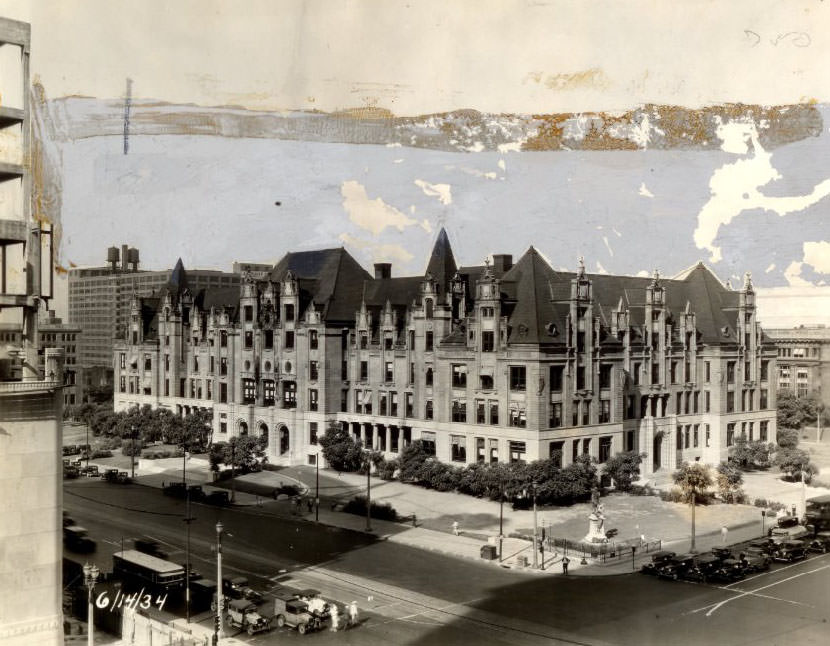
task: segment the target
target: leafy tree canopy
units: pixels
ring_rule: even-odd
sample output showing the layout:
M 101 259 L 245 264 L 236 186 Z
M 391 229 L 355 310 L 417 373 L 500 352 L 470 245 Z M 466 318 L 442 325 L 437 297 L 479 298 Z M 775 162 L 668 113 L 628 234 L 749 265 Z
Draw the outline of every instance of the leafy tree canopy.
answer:
M 672 474 L 673 480 L 676 485 L 680 487 L 686 501 L 690 502 L 700 494 L 710 488 L 713 484 L 713 480 L 711 472 L 708 466 L 698 462 L 690 463 L 684 462 L 677 471 Z
M 339 472 L 353 472 L 359 470 L 364 461 L 361 441 L 356 439 L 349 433 L 348 429 L 335 422 L 330 424 L 325 434 L 318 438 L 325 460 L 329 466 Z

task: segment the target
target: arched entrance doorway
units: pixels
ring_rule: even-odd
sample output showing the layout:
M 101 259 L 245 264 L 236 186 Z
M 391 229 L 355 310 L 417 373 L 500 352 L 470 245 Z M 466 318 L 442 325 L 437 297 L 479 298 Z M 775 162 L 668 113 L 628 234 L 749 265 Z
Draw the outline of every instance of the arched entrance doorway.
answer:
M 238 425 L 239 431 L 239 436 L 247 436 L 248 434 L 248 427 L 247 422 L 240 420 Z
M 288 453 L 290 445 L 290 436 L 288 428 L 282 425 L 279 430 L 279 455 L 284 455 Z
M 653 471 L 656 471 L 660 469 L 662 465 L 661 460 L 663 440 L 664 433 L 661 431 L 655 434 L 653 442 Z
M 258 429 L 259 434 L 261 443 L 263 448 L 267 447 L 269 442 L 269 431 L 268 426 L 264 422 L 260 422 Z

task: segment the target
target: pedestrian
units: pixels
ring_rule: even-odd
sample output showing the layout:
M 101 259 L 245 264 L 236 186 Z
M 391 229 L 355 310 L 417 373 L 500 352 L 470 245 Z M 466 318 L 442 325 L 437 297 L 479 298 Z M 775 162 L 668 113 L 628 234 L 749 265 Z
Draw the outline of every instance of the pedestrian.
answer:
M 568 566 L 570 561 L 568 557 L 566 556 L 562 559 L 562 564 L 563 574 L 566 575 L 568 574 Z
M 349 625 L 353 626 L 357 625 L 358 619 L 358 609 L 356 601 L 352 601 L 349 605 L 348 609 L 349 621 Z
M 339 608 L 337 604 L 333 603 L 330 609 L 330 616 L 331 624 L 330 628 L 331 632 L 336 632 L 338 628 L 339 620 Z
M 722 540 L 722 544 L 725 545 L 727 541 L 728 528 L 726 526 L 722 526 L 721 531 Z
M 309 513 L 311 513 L 313 510 L 313 501 L 310 497 L 308 498 L 307 499 L 307 508 Z
M 459 525 L 458 521 L 454 521 L 452 527 L 454 535 L 457 536 L 459 535 Z
M 412 516 L 412 525 L 413 527 L 417 527 L 417 517 L 414 513 Z
M 640 542 L 641 546 L 645 545 L 646 542 L 646 538 L 644 534 L 641 534 L 640 538 Z

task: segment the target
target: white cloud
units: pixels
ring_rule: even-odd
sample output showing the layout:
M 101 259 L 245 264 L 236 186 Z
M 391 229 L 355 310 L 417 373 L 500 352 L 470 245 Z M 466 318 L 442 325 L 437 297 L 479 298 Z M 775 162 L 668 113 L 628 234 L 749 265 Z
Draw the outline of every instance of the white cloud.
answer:
M 654 198 L 654 196 L 647 188 L 644 182 L 640 186 L 638 194 L 642 196 L 650 198 Z
M 783 216 L 806 209 L 830 194 L 830 179 L 819 182 L 809 194 L 783 197 L 772 197 L 764 195 L 759 189 L 782 177 L 771 163 L 771 153 L 766 152 L 760 145 L 756 126 L 751 122 L 734 121 L 717 126 L 717 134 L 722 143 L 721 148 L 725 151 L 743 155 L 748 155 L 732 163 L 727 163 L 714 171 L 709 183 L 711 196 L 698 215 L 698 223 L 693 237 L 698 248 L 708 250 L 711 254 L 710 260 L 718 263 L 721 259 L 721 249 L 714 244 L 721 225 L 727 225 L 744 210 L 763 209 Z
M 640 270 L 636 275 L 638 277 L 648 277 L 652 275 L 647 271 L 645 270 Z
M 400 245 L 394 244 L 383 244 L 370 241 L 355 237 L 347 233 L 343 233 L 338 237 L 342 242 L 354 249 L 358 249 L 362 251 L 364 256 L 370 257 L 372 262 L 399 262 L 405 264 L 412 260 L 414 256 Z
M 343 198 L 343 205 L 351 221 L 361 228 L 366 230 L 377 236 L 387 227 L 392 227 L 402 231 L 407 227 L 417 224 L 416 220 L 409 218 L 395 208 L 383 202 L 381 198 L 370 200 L 363 185 L 356 181 L 352 180 L 341 183 L 341 194 Z
M 425 218 L 421 223 L 421 227 L 428 233 L 432 233 L 432 228 L 430 223 L 428 219 Z
M 794 261 L 784 270 L 784 276 L 788 283 L 792 287 L 803 287 L 810 286 L 810 283 L 800 276 L 801 270 L 804 263 L 796 261 Z
M 449 184 L 431 184 L 423 180 L 417 179 L 414 183 L 421 188 L 426 195 L 432 197 L 437 197 L 442 204 L 447 205 L 452 204 L 451 187 Z
M 804 263 L 811 265 L 818 273 L 830 273 L 830 242 L 823 241 L 817 242 L 803 242 L 803 259 Z

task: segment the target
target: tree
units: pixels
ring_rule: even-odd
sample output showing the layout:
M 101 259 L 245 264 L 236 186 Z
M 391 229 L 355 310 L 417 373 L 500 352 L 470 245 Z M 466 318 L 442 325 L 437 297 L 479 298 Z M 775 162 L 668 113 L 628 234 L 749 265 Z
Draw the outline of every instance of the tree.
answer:
M 777 432 L 777 443 L 780 448 L 796 448 L 799 442 L 799 434 L 798 430 L 789 428 L 779 428 Z
M 777 422 L 779 428 L 797 429 L 801 429 L 806 422 L 811 422 L 816 420 L 819 403 L 815 396 L 811 395 L 804 397 L 799 397 L 789 390 L 781 390 L 777 396 Z
M 677 471 L 672 474 L 674 483 L 680 487 L 686 501 L 690 503 L 692 512 L 691 517 L 691 541 L 690 550 L 695 551 L 695 509 L 697 496 L 702 492 L 706 491 L 713 483 L 712 476 L 708 466 L 697 462 L 691 464 L 684 462 Z
M 221 458 L 221 462 L 226 465 L 231 465 L 243 473 L 255 470 L 259 467 L 260 462 L 265 455 L 264 444 L 261 438 L 253 436 L 245 435 L 243 436 L 233 437 L 226 443 L 215 445 L 220 447 L 218 454 Z
M 432 457 L 425 449 L 422 440 L 415 440 L 402 451 L 400 458 L 400 466 L 399 479 L 402 481 L 409 481 L 418 480 L 420 469 L 427 460 Z
M 605 464 L 605 473 L 613 479 L 617 489 L 621 491 L 627 491 L 631 489 L 632 483 L 640 474 L 640 470 L 639 466 L 644 458 L 646 454 L 640 454 L 635 451 L 617 453 L 608 459 Z
M 774 464 L 793 481 L 801 481 L 803 472 L 805 482 L 809 482 L 813 476 L 818 474 L 819 470 L 817 466 L 810 462 L 810 457 L 808 452 L 797 448 L 782 448 L 775 454 Z
M 734 503 L 738 501 L 742 495 L 743 476 L 741 471 L 734 463 L 722 462 L 717 466 L 717 470 L 716 482 L 721 499 L 725 502 Z
M 757 467 L 765 468 L 769 466 L 770 446 L 771 446 L 759 440 L 749 441 L 743 436 L 739 436 L 735 441 L 735 446 L 731 449 L 730 454 L 732 464 L 744 470 Z
M 347 429 L 336 422 L 332 422 L 324 435 L 318 438 L 325 460 L 329 466 L 339 472 L 354 472 L 359 470 L 364 461 L 361 441 L 354 438 Z

